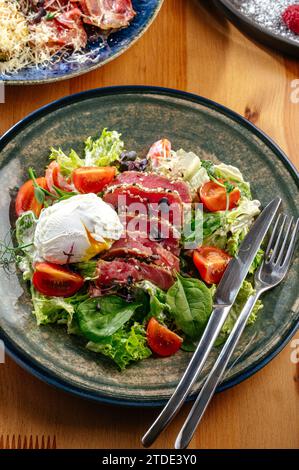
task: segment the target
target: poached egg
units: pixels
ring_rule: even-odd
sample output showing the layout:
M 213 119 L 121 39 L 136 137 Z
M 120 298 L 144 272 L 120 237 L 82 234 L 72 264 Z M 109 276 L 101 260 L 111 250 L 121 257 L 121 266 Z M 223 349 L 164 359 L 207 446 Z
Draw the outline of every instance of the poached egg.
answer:
M 90 193 L 77 195 L 56 203 L 42 211 L 37 224 L 34 237 L 34 243 L 36 250 L 38 259 L 42 259 L 52 263 L 63 265 L 64 264 L 87 261 L 99 253 L 110 248 L 111 244 L 120 238 L 124 229 L 116 212 L 112 207 L 95 194 Z

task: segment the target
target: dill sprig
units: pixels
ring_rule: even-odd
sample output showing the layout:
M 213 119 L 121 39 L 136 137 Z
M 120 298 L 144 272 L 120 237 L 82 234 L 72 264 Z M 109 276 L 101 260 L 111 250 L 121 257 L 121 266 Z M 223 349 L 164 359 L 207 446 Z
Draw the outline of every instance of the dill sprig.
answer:
M 13 246 L 13 239 L 15 234 L 15 230 L 10 230 L 2 242 L 0 239 L 0 267 L 8 274 L 12 274 L 15 270 L 15 266 L 18 262 L 18 258 L 24 254 L 24 249 L 31 247 L 33 243 L 24 244 L 24 245 Z

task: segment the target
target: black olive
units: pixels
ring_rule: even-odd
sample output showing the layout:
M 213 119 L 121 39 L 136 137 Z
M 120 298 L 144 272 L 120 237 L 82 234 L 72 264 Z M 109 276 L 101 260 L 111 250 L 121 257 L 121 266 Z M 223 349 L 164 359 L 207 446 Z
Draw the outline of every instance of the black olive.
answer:
M 131 161 L 135 161 L 137 157 L 137 153 L 134 151 L 124 151 L 126 152 L 122 152 L 120 156 L 120 161 L 122 162 Z
M 120 171 L 144 171 L 147 165 L 147 160 L 141 160 L 137 159 L 135 160 L 120 160 L 120 164 L 119 167 Z
M 142 159 L 138 161 L 138 167 L 139 171 L 144 171 L 146 168 L 148 164 L 148 160 L 146 159 Z

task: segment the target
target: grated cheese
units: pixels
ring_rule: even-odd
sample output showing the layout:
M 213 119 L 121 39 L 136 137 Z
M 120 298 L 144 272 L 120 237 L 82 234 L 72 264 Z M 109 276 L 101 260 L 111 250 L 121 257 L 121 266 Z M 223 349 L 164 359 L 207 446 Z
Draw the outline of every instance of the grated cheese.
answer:
M 71 37 L 70 44 L 59 47 L 57 44 L 51 44 L 50 40 L 53 35 L 53 30 L 51 25 L 51 21 L 42 21 L 36 24 L 32 21 L 36 13 L 32 12 L 30 0 L 0 0 L 0 74 L 8 76 L 26 67 L 42 68 L 44 69 L 52 66 L 63 59 L 63 62 L 81 64 L 88 62 L 92 63 L 97 62 L 99 51 L 106 47 L 105 37 L 103 37 L 103 43 L 89 51 L 82 49 L 79 34 Z M 54 6 L 61 12 L 66 11 L 70 8 L 69 4 L 61 4 L 59 0 L 53 0 Z M 61 32 L 63 40 L 63 34 L 68 34 Z

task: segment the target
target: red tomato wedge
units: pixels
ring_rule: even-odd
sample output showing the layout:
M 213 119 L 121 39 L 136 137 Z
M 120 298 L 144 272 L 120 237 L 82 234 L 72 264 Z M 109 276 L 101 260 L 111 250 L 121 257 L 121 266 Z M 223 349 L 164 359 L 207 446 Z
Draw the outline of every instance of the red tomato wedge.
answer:
M 201 277 L 206 283 L 211 284 L 218 284 L 228 264 L 232 257 L 222 250 L 215 247 L 207 246 L 203 246 L 193 251 L 193 260 L 196 267 Z
M 171 157 L 171 142 L 167 139 L 164 138 L 156 142 L 151 146 L 147 155 L 147 159 L 151 160 L 153 165 L 154 166 L 159 164 L 160 159 L 167 158 Z
M 153 317 L 149 321 L 147 328 L 147 338 L 148 344 L 151 350 L 158 355 L 163 357 L 170 356 L 176 353 L 180 348 L 183 342 L 182 338 L 170 330 L 166 327 L 162 325 Z
M 200 189 L 199 193 L 201 201 L 206 209 L 212 212 L 226 210 L 227 200 L 226 189 L 213 181 L 209 181 L 203 185 Z M 236 187 L 229 195 L 229 209 L 236 207 L 240 199 L 241 194 L 239 189 Z M 220 184 L 224 181 L 219 180 Z
M 81 193 L 98 193 L 102 191 L 106 185 L 110 183 L 114 178 L 116 174 L 116 168 L 111 166 L 105 167 L 82 167 L 74 170 L 73 175 L 73 182 L 77 190 Z
M 84 280 L 80 275 L 74 273 L 68 269 L 52 263 L 40 262 L 35 265 L 34 269 L 35 269 L 32 280 L 34 286 L 38 291 L 47 296 L 68 297 L 74 294 L 83 286 Z
M 49 189 L 50 193 L 57 194 L 54 188 L 53 189 L 53 185 L 64 191 L 70 192 L 74 189 L 69 178 L 68 181 L 61 173 L 59 168 L 59 164 L 55 161 L 52 161 L 46 170 L 45 175 L 47 181 L 47 185 Z
M 34 193 L 34 186 L 32 180 L 29 180 L 21 186 L 18 192 L 15 203 L 15 207 L 16 215 L 19 217 L 22 213 L 27 211 L 32 210 L 37 217 L 39 216 L 43 205 L 38 202 L 35 198 Z M 47 190 L 46 178 L 41 177 L 36 179 L 38 185 Z

